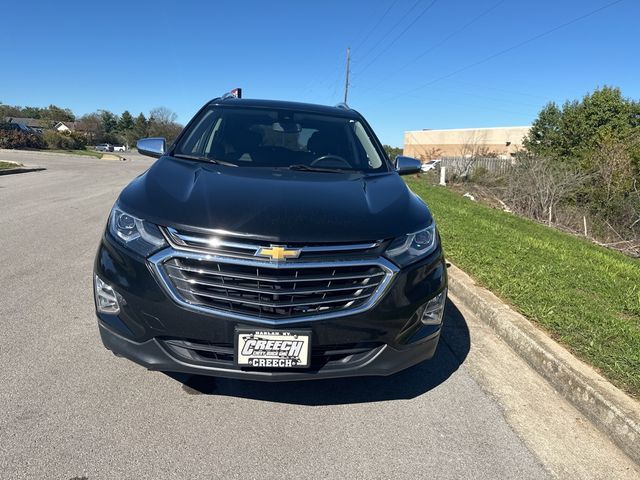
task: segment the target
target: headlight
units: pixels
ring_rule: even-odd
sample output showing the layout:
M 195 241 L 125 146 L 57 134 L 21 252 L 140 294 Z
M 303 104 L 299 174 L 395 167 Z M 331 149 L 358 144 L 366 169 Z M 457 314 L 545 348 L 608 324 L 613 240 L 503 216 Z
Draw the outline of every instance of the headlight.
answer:
M 125 212 L 116 205 L 112 209 L 109 220 L 109 231 L 118 241 L 140 255 L 145 257 L 162 247 L 166 245 L 165 239 L 157 226 L 151 223 L 138 218 Z
M 414 233 L 399 237 L 392 241 L 385 253 L 386 256 L 400 266 L 403 267 L 428 255 L 435 249 L 437 241 L 437 236 L 435 223 L 432 223 L 429 227 Z

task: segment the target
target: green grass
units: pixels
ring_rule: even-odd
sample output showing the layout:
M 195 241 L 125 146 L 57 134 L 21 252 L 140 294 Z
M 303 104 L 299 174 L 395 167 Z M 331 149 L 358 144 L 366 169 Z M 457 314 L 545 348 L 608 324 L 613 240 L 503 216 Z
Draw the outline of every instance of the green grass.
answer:
M 0 161 L 0 170 L 3 170 L 15 168 L 21 166 L 20 164 L 12 163 L 13 162 Z
M 55 149 L 49 150 L 42 150 L 45 152 L 66 153 L 70 154 L 75 155 L 89 156 L 97 158 L 102 158 L 102 154 L 105 152 L 99 152 L 92 150 L 87 149 L 85 150 L 75 150 Z
M 430 205 L 438 224 L 446 255 L 450 260 L 523 314 L 540 325 L 582 359 L 596 367 L 614 383 L 635 396 L 640 396 L 640 261 L 597 246 L 588 241 L 544 226 L 520 217 L 473 202 L 442 187 L 433 186 L 420 179 L 408 179 L 407 184 Z

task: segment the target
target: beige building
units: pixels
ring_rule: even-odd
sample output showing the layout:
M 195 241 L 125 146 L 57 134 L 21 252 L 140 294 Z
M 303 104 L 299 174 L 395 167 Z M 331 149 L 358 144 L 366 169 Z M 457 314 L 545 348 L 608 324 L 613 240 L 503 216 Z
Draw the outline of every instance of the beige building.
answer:
M 519 127 L 504 127 L 486 128 L 430 130 L 406 131 L 404 135 L 404 155 L 425 159 L 436 158 L 442 156 L 465 156 L 492 153 L 504 158 L 508 157 L 522 146 L 523 139 L 531 129 L 528 125 Z

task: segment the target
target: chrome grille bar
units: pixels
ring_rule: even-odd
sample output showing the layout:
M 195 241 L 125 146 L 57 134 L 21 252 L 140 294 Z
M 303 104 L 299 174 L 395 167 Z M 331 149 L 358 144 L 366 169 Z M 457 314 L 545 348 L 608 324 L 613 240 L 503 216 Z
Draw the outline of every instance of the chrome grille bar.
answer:
M 288 307 L 310 306 L 314 305 L 336 303 L 348 303 L 357 300 L 362 300 L 363 297 L 356 295 L 350 297 L 346 296 L 342 296 L 324 300 L 313 300 L 305 302 L 266 302 L 254 300 L 250 300 L 245 298 L 235 298 L 231 296 L 220 295 L 184 288 L 177 286 L 176 288 L 181 291 L 196 296 L 201 296 L 218 300 L 227 301 L 241 300 L 244 304 L 275 308 Z
M 229 232 L 222 234 L 216 230 L 208 232 L 180 230 L 173 227 L 163 227 L 166 238 L 173 247 L 178 250 L 212 252 L 230 255 L 234 253 L 253 256 L 263 247 L 272 245 L 272 242 L 264 241 L 250 240 L 242 237 L 242 235 Z M 305 245 L 298 247 L 302 255 L 307 254 L 333 254 L 343 252 L 364 252 L 377 248 L 381 242 L 369 242 L 367 243 L 355 243 L 328 245 Z
M 245 291 L 255 293 L 285 295 L 298 295 L 319 294 L 349 290 L 368 289 L 377 287 L 381 282 L 369 283 L 365 285 L 361 284 L 351 286 L 306 288 L 294 289 L 274 289 L 256 288 L 222 283 L 213 282 L 200 279 L 196 280 L 188 278 L 182 278 L 175 275 L 167 274 L 172 280 L 179 281 L 194 285 L 202 285 L 215 288 Z
M 151 266 L 161 285 L 174 301 L 187 309 L 245 321 L 273 325 L 278 325 L 317 320 L 358 313 L 373 307 L 383 295 L 397 271 L 397 267 L 383 258 L 369 260 L 273 262 L 186 251 L 176 251 L 170 247 L 153 255 L 149 260 Z
M 194 233 L 183 233 L 171 227 L 167 227 L 166 230 L 169 234 L 171 238 L 177 245 L 186 246 L 198 246 L 212 249 L 228 247 L 242 249 L 250 251 L 254 253 L 260 248 L 260 245 L 248 243 L 223 240 L 216 236 L 202 235 L 198 235 Z
M 260 276 L 260 281 L 269 282 L 302 282 L 325 281 L 350 280 L 362 279 L 386 275 L 384 272 L 377 272 L 371 275 L 340 275 L 310 276 L 298 277 L 294 276 L 286 277 Z M 239 273 L 233 273 L 205 268 L 185 266 L 173 265 L 168 264 L 166 267 L 173 270 L 226 277 L 250 280 L 254 280 L 256 276 Z

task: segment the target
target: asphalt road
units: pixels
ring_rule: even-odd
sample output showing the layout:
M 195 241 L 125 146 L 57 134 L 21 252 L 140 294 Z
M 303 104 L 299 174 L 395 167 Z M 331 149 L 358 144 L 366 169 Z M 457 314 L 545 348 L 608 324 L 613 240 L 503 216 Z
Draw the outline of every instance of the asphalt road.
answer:
M 0 151 L 0 160 L 17 160 L 46 167 L 45 171 L 0 177 L 0 426 L 0 479 L 87 479 L 338 478 L 538 479 L 547 478 L 639 478 L 639 470 L 470 313 L 459 310 L 453 302 L 448 305 L 445 333 L 435 359 L 391 377 L 276 384 L 180 377 L 146 370 L 105 350 L 100 343 L 94 315 L 91 280 L 93 258 L 109 210 L 121 188 L 153 161 L 133 154 L 129 162 Z

